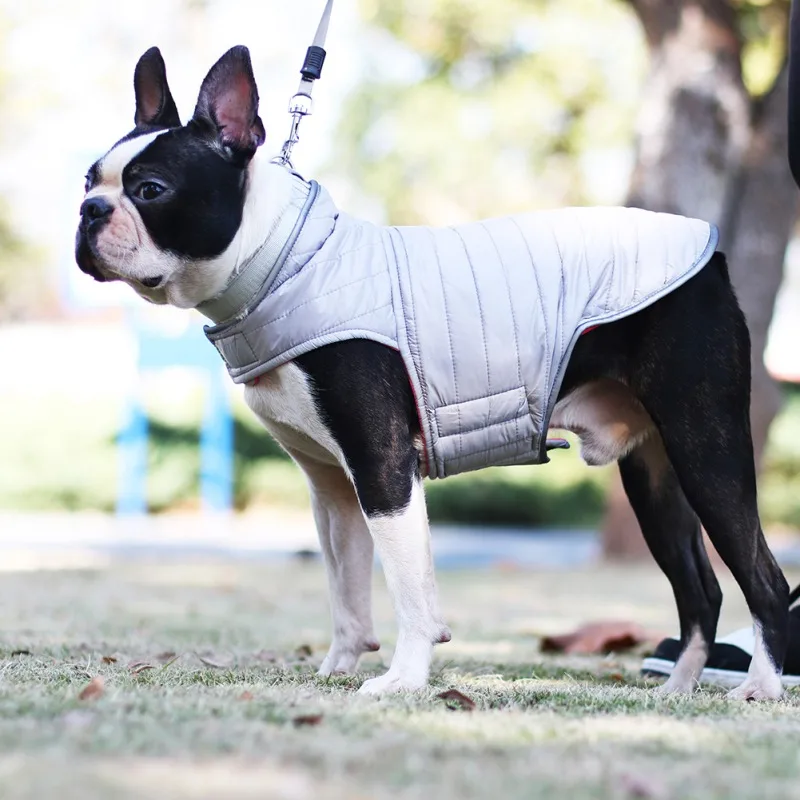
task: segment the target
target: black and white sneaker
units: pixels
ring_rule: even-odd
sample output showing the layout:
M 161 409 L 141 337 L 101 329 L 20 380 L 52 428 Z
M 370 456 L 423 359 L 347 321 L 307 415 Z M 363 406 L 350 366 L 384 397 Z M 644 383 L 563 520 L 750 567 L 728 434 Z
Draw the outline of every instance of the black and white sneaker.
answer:
M 700 684 L 711 684 L 733 689 L 743 682 L 747 674 L 755 645 L 755 640 L 752 626 L 737 631 L 715 641 L 710 651 L 707 663 L 699 679 Z M 641 673 L 644 677 L 668 677 L 672 672 L 680 652 L 680 642 L 672 637 L 661 641 L 651 656 L 643 659 Z M 782 681 L 785 687 L 800 686 L 800 605 L 790 609 L 789 637 Z M 800 598 L 800 584 L 790 594 L 790 606 Z

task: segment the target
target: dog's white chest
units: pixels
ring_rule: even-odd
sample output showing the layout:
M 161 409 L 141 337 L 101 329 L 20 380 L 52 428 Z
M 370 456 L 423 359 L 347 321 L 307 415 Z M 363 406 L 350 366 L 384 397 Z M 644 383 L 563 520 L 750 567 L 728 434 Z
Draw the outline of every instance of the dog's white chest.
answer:
M 288 363 L 261 376 L 256 384 L 246 385 L 244 395 L 246 403 L 280 444 L 291 452 L 298 452 L 321 462 L 338 464 L 345 466 L 343 454 L 318 412 L 307 376 L 294 363 Z

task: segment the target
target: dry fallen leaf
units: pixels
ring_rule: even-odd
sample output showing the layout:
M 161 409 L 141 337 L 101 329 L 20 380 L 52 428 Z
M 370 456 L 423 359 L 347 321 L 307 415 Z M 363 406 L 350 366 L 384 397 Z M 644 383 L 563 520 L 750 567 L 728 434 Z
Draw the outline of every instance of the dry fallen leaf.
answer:
M 78 696 L 78 699 L 82 701 L 94 700 L 100 698 L 104 693 L 104 678 L 101 676 L 96 676 L 85 686 Z
M 110 656 L 103 656 L 102 659 L 102 663 L 106 664 L 110 664 L 117 663 L 118 659 L 116 657 Z
M 174 651 L 166 651 L 161 653 L 156 656 L 156 660 L 163 662 L 173 661 L 177 655 Z
M 11 657 L 22 655 L 32 655 L 31 651 L 27 649 L 16 649 L 11 652 Z
M 197 658 L 205 665 L 212 668 L 221 669 L 226 669 L 232 667 L 233 661 L 231 660 L 227 662 L 220 662 L 197 654 Z
M 150 664 L 146 662 L 138 661 L 133 661 L 128 667 L 132 675 L 137 676 L 146 671 L 150 670 L 155 669 L 154 665 Z
M 314 714 L 312 715 L 302 715 L 294 718 L 293 723 L 295 727 L 308 726 L 315 726 L 320 724 L 323 719 L 323 714 Z
M 475 709 L 476 705 L 474 701 L 462 693 L 454 689 L 437 694 L 437 697 L 446 701 L 447 707 L 451 710 L 456 710 L 471 711 Z
M 305 644 L 301 645 L 295 650 L 295 654 L 297 658 L 302 659 L 311 657 L 313 653 L 311 646 Z
M 640 644 L 653 640 L 655 636 L 634 623 L 625 621 L 603 621 L 585 624 L 569 634 L 542 637 L 540 648 L 542 652 L 562 652 L 568 654 L 601 654 L 628 650 Z

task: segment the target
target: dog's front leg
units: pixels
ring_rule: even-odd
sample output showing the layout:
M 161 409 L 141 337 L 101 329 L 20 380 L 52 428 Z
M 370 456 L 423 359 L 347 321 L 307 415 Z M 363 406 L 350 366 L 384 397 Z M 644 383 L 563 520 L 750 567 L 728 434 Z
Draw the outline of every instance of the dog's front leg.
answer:
M 333 639 L 329 650 L 319 670 L 319 675 L 352 674 L 356 669 L 360 656 L 365 652 L 379 650 L 379 645 L 374 634 L 371 610 L 371 596 L 374 555 L 373 541 L 361 510 L 353 485 L 341 467 L 318 462 L 290 449 L 290 453 L 306 474 L 310 486 L 313 511 L 328 579 L 333 627 Z
M 398 639 L 391 665 L 387 674 L 365 681 L 358 693 L 374 695 L 424 688 L 428 681 L 433 644 L 450 641 L 450 630 L 442 623 L 439 611 L 430 546 L 430 539 L 423 487 L 420 478 L 414 478 L 409 501 L 403 507 L 383 510 L 371 508 L 366 509 L 367 522 L 379 553 L 398 623 Z

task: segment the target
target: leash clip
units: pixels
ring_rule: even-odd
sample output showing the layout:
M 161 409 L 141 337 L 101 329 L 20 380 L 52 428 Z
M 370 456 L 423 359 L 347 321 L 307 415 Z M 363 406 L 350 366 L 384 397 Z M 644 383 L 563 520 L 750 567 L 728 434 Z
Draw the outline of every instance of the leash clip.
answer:
M 298 90 L 290 101 L 288 110 L 292 119 L 289 137 L 284 143 L 280 154 L 273 159 L 274 163 L 293 169 L 291 158 L 292 150 L 299 140 L 299 127 L 303 118 L 312 114 L 313 105 L 312 96 L 313 83 L 320 78 L 326 55 L 324 47 L 334 0 L 327 0 L 313 43 L 307 50 L 303 66 L 300 70 L 302 77 Z
M 299 127 L 303 118 L 312 114 L 313 102 L 310 94 L 311 90 L 311 81 L 306 92 L 300 91 L 291 98 L 288 111 L 292 118 L 289 136 L 283 145 L 280 155 L 273 159 L 273 163 L 279 164 L 293 170 L 291 159 L 292 149 L 299 141 Z

